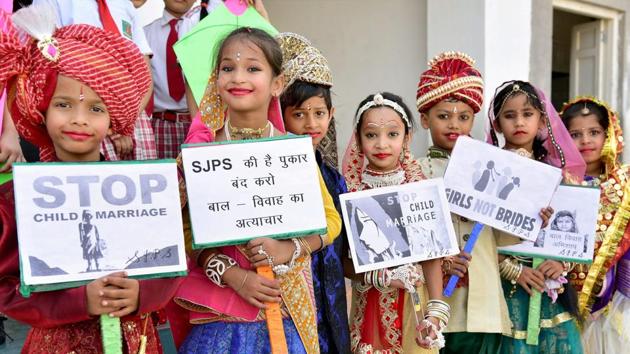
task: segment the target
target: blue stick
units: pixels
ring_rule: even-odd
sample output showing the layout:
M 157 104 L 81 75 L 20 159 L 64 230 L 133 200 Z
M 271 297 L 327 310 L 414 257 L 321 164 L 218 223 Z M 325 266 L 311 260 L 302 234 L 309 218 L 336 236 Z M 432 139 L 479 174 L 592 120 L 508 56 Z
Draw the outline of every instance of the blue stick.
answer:
M 476 222 L 466 243 L 463 250 L 465 252 L 471 254 L 474 246 L 477 240 L 479 235 L 483 229 L 484 224 Z M 452 275 L 449 280 L 446 287 L 443 292 L 444 297 L 450 297 L 455 289 L 456 285 L 460 278 L 456 275 Z

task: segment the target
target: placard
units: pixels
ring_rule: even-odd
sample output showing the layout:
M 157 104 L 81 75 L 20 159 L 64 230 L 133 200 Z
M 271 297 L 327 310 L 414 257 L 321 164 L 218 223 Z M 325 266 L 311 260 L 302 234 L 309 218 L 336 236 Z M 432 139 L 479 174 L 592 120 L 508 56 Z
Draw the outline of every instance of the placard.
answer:
M 457 214 L 527 240 L 535 241 L 543 221 L 539 215 L 541 209 L 548 206 L 554 193 L 562 178 L 560 169 L 542 163 L 473 139 L 465 136 L 460 136 L 455 145 L 444 176 L 447 197 L 451 210 Z
M 457 254 L 459 250 L 444 189 L 443 179 L 439 178 L 395 186 L 374 189 L 340 195 L 343 217 L 355 271 L 358 273 Z
M 182 275 L 187 271 L 176 164 L 173 159 L 138 162 L 50 163 L 17 163 L 13 166 L 19 252 L 23 285 L 33 291 L 48 290 L 78 285 L 123 269 L 132 277 L 160 277 Z
M 243 243 L 257 237 L 285 238 L 313 234 L 324 234 L 326 230 L 326 221 L 319 180 L 318 169 L 310 136 L 284 136 L 270 139 L 233 141 L 225 143 L 185 145 L 182 151 L 183 164 L 186 180 L 189 207 L 195 248 Z
M 554 213 L 547 227 L 540 231 L 535 241 L 524 241 L 517 245 L 503 247 L 499 247 L 499 253 L 524 255 L 583 263 L 590 263 L 593 259 L 595 236 L 596 232 L 600 193 L 599 188 L 567 185 L 560 185 L 551 202 Z

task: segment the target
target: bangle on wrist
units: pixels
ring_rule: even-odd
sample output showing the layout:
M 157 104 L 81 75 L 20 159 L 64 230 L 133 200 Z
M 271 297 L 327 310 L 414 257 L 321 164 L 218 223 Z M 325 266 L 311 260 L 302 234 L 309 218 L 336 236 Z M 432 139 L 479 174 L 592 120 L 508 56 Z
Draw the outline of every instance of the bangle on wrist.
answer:
M 225 287 L 225 284 L 222 279 L 225 272 L 231 268 L 237 266 L 237 262 L 229 256 L 222 254 L 216 254 L 208 259 L 207 264 L 205 269 L 205 273 L 208 279 L 220 287 Z
M 272 269 L 274 273 L 280 276 L 286 275 L 294 266 L 297 259 L 300 255 L 302 251 L 301 243 L 298 239 L 292 238 L 291 240 L 295 247 L 292 257 L 288 264 L 282 264 L 273 266 Z
M 241 290 L 244 286 L 249 274 L 250 273 L 246 270 L 245 269 L 245 274 L 241 283 L 237 290 L 236 288 L 235 291 L 236 292 L 237 292 Z

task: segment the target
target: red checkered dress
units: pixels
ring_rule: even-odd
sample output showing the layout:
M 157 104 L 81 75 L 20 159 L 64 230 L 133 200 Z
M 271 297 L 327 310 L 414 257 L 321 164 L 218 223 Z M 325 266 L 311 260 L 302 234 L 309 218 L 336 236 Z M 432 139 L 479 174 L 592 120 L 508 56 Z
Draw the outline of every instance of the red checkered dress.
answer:
M 181 145 L 184 141 L 188 132 L 191 122 L 189 121 L 180 121 L 176 122 L 172 121 L 168 121 L 163 119 L 153 118 L 152 123 L 153 131 L 155 135 L 155 143 L 157 150 L 157 155 L 159 159 L 172 158 L 177 158 L 177 157 L 181 150 Z
M 128 160 L 146 160 L 157 159 L 158 155 L 154 138 L 153 130 L 151 124 L 151 120 L 143 110 L 134 124 L 134 135 L 133 137 L 134 147 L 132 155 Z M 106 160 L 113 161 L 120 160 L 116 154 L 114 145 L 111 139 L 108 136 L 103 142 L 101 146 L 101 152 L 104 156 Z

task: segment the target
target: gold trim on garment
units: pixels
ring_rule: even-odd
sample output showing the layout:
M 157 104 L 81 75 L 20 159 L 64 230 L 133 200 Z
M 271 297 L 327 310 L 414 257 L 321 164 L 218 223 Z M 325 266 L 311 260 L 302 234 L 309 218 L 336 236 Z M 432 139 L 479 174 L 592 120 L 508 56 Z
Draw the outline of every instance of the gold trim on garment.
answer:
M 625 183 L 623 191 L 623 198 L 612 220 L 612 223 L 607 227 L 603 241 L 590 267 L 582 288 L 578 296 L 578 309 L 583 316 L 588 315 L 595 301 L 595 296 L 601 289 L 601 285 L 612 260 L 615 255 L 626 230 L 630 217 L 630 183 Z
M 568 312 L 563 312 L 550 319 L 540 319 L 540 328 L 553 328 L 561 324 L 574 319 L 574 317 Z M 519 330 L 512 330 L 511 334 L 505 335 L 505 336 L 520 340 L 525 340 L 527 337 L 527 331 Z
M 311 258 L 308 256 L 299 258 L 291 270 L 286 275 L 277 277 L 280 281 L 281 291 L 283 301 L 295 325 L 304 346 L 308 354 L 319 354 L 320 352 L 316 313 L 311 268 Z

